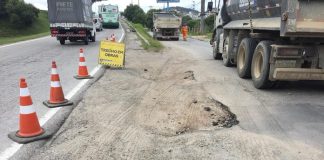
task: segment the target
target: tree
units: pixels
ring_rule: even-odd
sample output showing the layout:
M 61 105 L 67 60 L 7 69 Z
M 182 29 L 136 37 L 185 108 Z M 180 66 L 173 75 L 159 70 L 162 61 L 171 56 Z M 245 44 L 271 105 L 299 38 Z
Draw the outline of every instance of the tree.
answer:
M 6 11 L 5 6 L 7 2 L 7 0 L 0 0 L 0 18 L 5 18 L 7 16 L 7 12 Z
M 39 10 L 32 5 L 31 4 L 27 4 L 23 1 L 19 0 L 7 0 L 7 1 L 4 7 L 6 14 L 8 15 L 9 21 L 14 27 L 18 28 L 22 28 L 26 26 L 30 26 L 36 19 L 38 16 Z
M 145 26 L 146 20 L 146 15 L 144 11 L 137 5 L 130 4 L 132 5 L 128 5 L 124 11 L 124 16 L 130 21 L 134 23 L 139 23 Z
M 153 28 L 153 13 L 156 12 L 161 12 L 161 10 L 159 9 L 151 9 L 147 12 L 146 17 L 146 27 L 149 28 Z
M 191 17 L 187 15 L 188 16 L 183 16 L 182 19 L 182 24 L 188 24 L 189 21 L 193 19 Z
M 198 28 L 199 26 L 200 21 L 198 20 L 192 20 L 188 21 L 188 26 L 191 28 Z
M 205 23 L 207 27 L 208 32 L 209 31 L 212 31 L 214 27 L 214 22 L 215 16 L 213 15 L 208 16 L 205 20 Z

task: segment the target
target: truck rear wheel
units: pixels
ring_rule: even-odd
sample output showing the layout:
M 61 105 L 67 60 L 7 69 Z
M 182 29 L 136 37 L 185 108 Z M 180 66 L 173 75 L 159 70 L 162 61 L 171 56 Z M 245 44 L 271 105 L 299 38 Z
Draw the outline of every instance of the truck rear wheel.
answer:
M 221 60 L 222 58 L 222 54 L 220 53 L 219 52 L 220 36 L 223 32 L 223 30 L 221 29 L 216 29 L 216 34 L 214 38 L 215 42 L 214 40 L 213 54 L 213 58 L 216 60 Z
M 59 40 L 61 45 L 64 45 L 65 44 L 65 40 L 66 39 L 62 38 Z
M 224 47 L 222 55 L 223 61 L 223 65 L 227 67 L 229 67 L 233 65 L 231 61 L 231 57 L 230 56 L 232 51 L 233 53 L 234 43 L 234 34 L 235 34 L 233 30 L 230 31 L 228 36 L 226 36 L 224 43 Z
M 94 42 L 96 41 L 96 34 L 93 34 L 95 35 L 91 37 L 91 41 Z
M 253 56 L 254 51 L 257 45 L 257 41 L 251 38 L 244 38 L 241 42 L 239 48 L 238 47 L 237 60 L 237 70 L 239 77 L 244 78 L 250 78 L 251 76 L 251 63 Z
M 273 86 L 274 82 L 270 81 L 269 78 L 270 65 L 269 61 L 271 53 L 271 46 L 272 42 L 270 41 L 261 41 L 257 46 L 254 52 L 253 58 L 252 60 L 251 73 L 254 86 L 259 89 L 265 89 L 270 88 Z
M 89 41 L 89 36 L 87 35 L 84 39 L 85 46 L 86 45 L 88 45 Z

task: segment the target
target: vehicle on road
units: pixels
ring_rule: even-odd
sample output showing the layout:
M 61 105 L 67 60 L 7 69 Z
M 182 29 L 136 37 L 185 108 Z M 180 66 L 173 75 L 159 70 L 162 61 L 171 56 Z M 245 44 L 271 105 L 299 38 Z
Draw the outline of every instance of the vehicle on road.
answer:
M 317 80 L 324 80 L 324 17 L 322 16 L 324 5 L 324 1 L 308 1 L 296 0 L 292 1 L 286 0 L 274 0 L 270 1 L 266 0 L 233 0 L 229 1 L 223 0 L 223 6 L 220 13 L 216 17 L 216 24 L 213 37 L 211 42 L 213 46 L 214 59 L 222 59 L 225 66 L 231 66 L 236 65 L 238 74 L 241 78 L 252 78 L 255 87 L 261 89 L 270 88 L 278 81 Z
M 112 5 L 108 4 L 110 5 L 101 5 L 98 7 L 99 17 L 102 18 L 103 27 L 106 28 L 119 28 L 119 22 L 120 18 L 119 9 L 117 5 Z
M 102 31 L 103 30 L 102 19 L 100 18 L 94 18 L 95 28 L 96 26 L 96 31 Z
M 153 38 L 156 39 L 160 40 L 163 39 L 179 40 L 179 29 L 181 25 L 181 18 L 171 13 L 165 12 L 156 12 L 158 13 L 153 13 Z
M 69 2 L 65 2 L 61 0 L 47 0 L 48 4 L 48 14 L 50 25 L 51 36 L 57 38 L 61 45 L 64 45 L 66 40 L 68 40 L 71 42 L 75 42 L 82 39 L 87 46 L 89 41 L 96 42 L 96 28 L 93 21 L 92 8 L 92 0 L 70 0 Z

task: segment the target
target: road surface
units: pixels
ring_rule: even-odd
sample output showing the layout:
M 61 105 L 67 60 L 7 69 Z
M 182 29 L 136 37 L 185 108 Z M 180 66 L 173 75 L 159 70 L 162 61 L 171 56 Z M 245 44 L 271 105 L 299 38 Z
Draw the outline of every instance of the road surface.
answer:
M 266 90 L 259 90 L 254 88 L 251 80 L 245 80 L 238 77 L 235 67 L 229 68 L 222 65 L 222 61 L 213 60 L 212 55 L 212 50 L 208 42 L 191 39 L 187 42 L 181 41 L 177 43 L 167 41 L 163 42 L 165 46 L 181 49 L 195 57 L 198 61 L 203 61 L 205 65 L 194 66 L 196 72 L 203 72 L 208 77 L 199 77 L 206 81 L 204 86 L 214 98 L 230 107 L 231 111 L 235 114 L 240 122 L 239 125 L 242 129 L 258 134 L 266 135 L 280 139 L 288 143 L 298 143 L 308 145 L 320 150 L 324 152 L 324 83 L 316 81 L 296 82 L 283 82 L 278 84 L 274 89 Z
M 0 154 L 14 142 L 7 138 L 7 134 L 18 129 L 19 103 L 19 78 L 24 77 L 26 78 L 31 95 L 39 118 L 41 118 L 50 110 L 41 103 L 45 100 L 49 100 L 50 78 L 51 61 L 56 60 L 58 68 L 65 96 L 80 82 L 72 77 L 77 74 L 78 66 L 79 49 L 83 48 L 84 50 L 89 73 L 97 66 L 97 57 L 99 50 L 99 40 L 102 40 L 114 33 L 117 40 L 122 36 L 123 32 L 122 27 L 118 29 L 107 29 L 102 32 L 97 32 L 97 42 L 89 42 L 89 45 L 84 45 L 83 42 L 75 43 L 66 42 L 66 45 L 60 45 L 56 39 L 51 37 L 46 37 L 34 40 L 4 46 L 0 46 L 0 77 L 1 81 L 0 86 L 1 90 L 0 103 L 0 143 Z
M 254 159 L 271 160 L 275 159 L 300 160 L 309 159 L 320 160 L 324 157 L 323 140 L 323 83 L 313 82 L 284 83 L 271 90 L 265 91 L 255 89 L 251 81 L 238 78 L 235 68 L 229 68 L 223 67 L 222 63 L 212 59 L 211 49 L 208 43 L 190 39 L 186 42 L 180 41 L 162 41 L 166 48 L 160 53 L 143 51 L 139 46 L 134 33 L 128 33 L 127 38 L 126 68 L 122 70 L 106 70 L 105 75 L 92 86 L 85 95 L 83 100 L 66 121 L 54 137 L 32 155 L 30 159 L 134 159 L 153 159 L 157 160 L 172 159 L 184 159 L 188 160 L 209 159 L 248 160 Z M 231 113 L 236 114 L 236 118 Z

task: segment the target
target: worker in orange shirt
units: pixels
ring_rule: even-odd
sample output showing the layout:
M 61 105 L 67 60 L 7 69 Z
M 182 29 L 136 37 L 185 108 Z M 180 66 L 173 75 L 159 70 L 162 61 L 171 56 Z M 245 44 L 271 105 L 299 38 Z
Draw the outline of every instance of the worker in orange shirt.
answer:
M 186 41 L 187 41 L 188 29 L 188 28 L 187 24 L 183 24 L 182 28 L 181 29 L 183 37 L 183 40 Z

